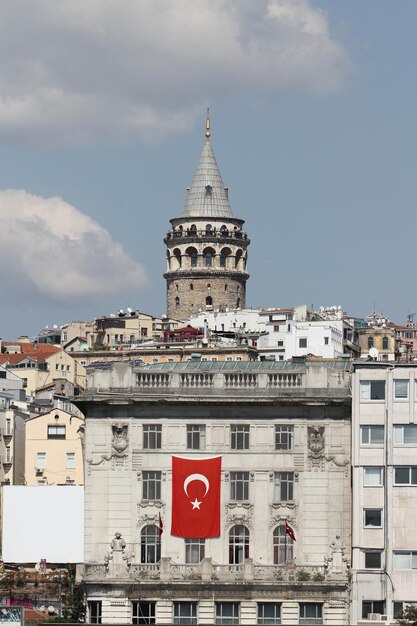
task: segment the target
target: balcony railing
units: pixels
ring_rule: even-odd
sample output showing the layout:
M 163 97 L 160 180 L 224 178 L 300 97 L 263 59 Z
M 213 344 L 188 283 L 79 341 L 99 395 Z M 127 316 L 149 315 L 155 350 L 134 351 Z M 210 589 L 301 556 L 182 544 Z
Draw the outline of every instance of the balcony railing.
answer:
M 168 231 L 166 238 L 167 240 L 174 239 L 178 239 L 205 238 L 216 240 L 224 240 L 228 238 L 233 238 L 246 241 L 249 241 L 246 233 L 239 229 L 224 229 L 198 230 L 188 228 L 186 229 L 177 229 Z

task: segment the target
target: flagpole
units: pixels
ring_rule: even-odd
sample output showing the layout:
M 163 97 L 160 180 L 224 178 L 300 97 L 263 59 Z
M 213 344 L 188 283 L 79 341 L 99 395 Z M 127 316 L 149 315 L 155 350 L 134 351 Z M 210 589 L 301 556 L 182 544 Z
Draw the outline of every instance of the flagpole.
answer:
M 286 520 L 285 529 L 285 563 L 287 560 L 287 530 L 286 528 L 287 522 Z

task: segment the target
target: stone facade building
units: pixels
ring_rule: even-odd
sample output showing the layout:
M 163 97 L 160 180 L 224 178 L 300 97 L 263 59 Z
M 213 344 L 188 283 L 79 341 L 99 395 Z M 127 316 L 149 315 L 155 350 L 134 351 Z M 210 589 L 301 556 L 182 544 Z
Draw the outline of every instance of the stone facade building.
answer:
M 84 442 L 86 468 L 85 485 L 85 563 L 78 572 L 88 600 L 88 621 L 97 623 L 258 624 L 349 624 L 350 486 L 350 415 L 349 366 L 345 361 L 301 363 L 227 363 L 211 362 L 168 363 L 137 367 L 127 362 L 100 364 L 88 368 L 87 393 L 75 401 L 87 418 Z M 172 485 L 172 455 L 198 459 L 222 456 L 220 537 L 208 539 L 184 539 L 171 535 Z M 295 532 L 295 542 L 285 532 L 286 521 Z
M 229 201 L 228 190 L 224 185 L 210 141 L 210 121 L 207 116 L 206 129 L 206 142 L 191 187 L 187 189 L 186 201 L 181 216 L 171 220 L 171 229 L 163 240 L 167 247 L 167 262 L 165 275 L 167 292 L 167 315 L 171 318 L 184 320 L 202 310 L 224 310 L 228 308 L 246 307 L 246 282 L 249 277 L 247 270 L 247 249 L 250 242 L 246 234 L 242 229 L 244 221 L 234 217 Z

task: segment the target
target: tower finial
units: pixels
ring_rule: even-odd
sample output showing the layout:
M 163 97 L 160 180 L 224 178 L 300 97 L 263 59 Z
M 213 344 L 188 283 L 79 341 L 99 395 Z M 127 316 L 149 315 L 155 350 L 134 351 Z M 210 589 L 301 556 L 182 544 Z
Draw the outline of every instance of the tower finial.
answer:
M 205 136 L 207 141 L 211 140 L 210 139 L 211 134 L 210 127 L 210 112 L 209 108 L 207 108 L 206 121 L 206 127 Z

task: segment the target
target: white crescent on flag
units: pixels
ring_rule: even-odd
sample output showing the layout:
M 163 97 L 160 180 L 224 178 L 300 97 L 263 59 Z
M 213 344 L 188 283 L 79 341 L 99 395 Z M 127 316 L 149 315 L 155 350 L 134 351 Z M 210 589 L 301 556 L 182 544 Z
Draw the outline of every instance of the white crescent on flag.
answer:
M 183 486 L 185 494 L 189 497 L 188 491 L 187 490 L 190 483 L 196 481 L 200 481 L 205 485 L 205 489 L 206 489 L 203 497 L 206 495 L 209 490 L 210 486 L 209 482 L 206 476 L 196 473 L 197 474 L 192 474 L 187 477 L 184 481 L 184 485 Z

